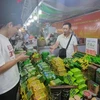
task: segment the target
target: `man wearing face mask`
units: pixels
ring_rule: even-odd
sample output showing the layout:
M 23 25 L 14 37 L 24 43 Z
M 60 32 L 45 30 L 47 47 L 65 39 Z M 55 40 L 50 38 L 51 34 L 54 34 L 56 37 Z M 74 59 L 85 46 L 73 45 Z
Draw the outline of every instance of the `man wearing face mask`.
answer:
M 10 42 L 9 43 L 9 38 L 10 38 L 19 30 L 20 26 L 18 25 L 15 26 L 11 23 L 13 22 L 9 22 L 8 24 L 1 27 L 0 28 L 0 100 L 16 100 L 16 96 L 18 88 L 19 79 L 19 75 L 17 63 L 20 61 L 23 61 L 27 59 L 29 57 L 27 56 L 23 53 L 16 56 L 15 56 L 13 48 Z
M 70 42 L 67 49 L 66 50 L 67 58 L 71 58 L 73 53 L 77 51 L 77 40 L 75 36 L 73 34 L 71 40 L 70 40 L 70 36 L 71 38 L 71 23 L 67 22 L 63 24 L 63 34 L 59 35 L 55 44 L 52 46 L 50 48 L 51 53 L 53 53 L 55 49 L 59 46 L 62 48 L 66 48 L 67 45 L 69 41 L 69 40 L 71 41 Z

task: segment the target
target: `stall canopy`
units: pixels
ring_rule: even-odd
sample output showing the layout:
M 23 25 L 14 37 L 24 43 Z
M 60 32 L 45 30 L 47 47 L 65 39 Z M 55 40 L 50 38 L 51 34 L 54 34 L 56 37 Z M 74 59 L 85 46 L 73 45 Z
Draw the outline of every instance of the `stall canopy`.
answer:
M 39 16 L 40 22 L 54 22 L 63 20 L 71 18 L 85 14 L 99 10 L 100 10 L 100 0 L 24 0 L 24 4 L 21 17 L 23 22 L 24 23 L 32 13 L 34 10 L 39 9 L 42 10 L 42 14 Z M 37 7 L 38 5 L 38 8 Z

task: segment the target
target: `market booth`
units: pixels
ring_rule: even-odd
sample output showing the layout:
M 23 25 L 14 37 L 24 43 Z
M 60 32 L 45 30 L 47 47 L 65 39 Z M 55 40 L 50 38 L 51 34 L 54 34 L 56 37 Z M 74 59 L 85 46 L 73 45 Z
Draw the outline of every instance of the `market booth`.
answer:
M 23 27 L 31 34 L 35 37 L 37 37 L 37 44 L 34 49 L 34 45 L 28 45 L 32 47 L 30 48 L 29 49 L 27 44 L 26 54 L 30 56 L 31 57 L 27 60 L 19 63 L 20 77 L 21 75 L 20 84 L 20 99 L 23 100 L 99 100 L 100 98 L 100 45 L 99 40 L 100 36 L 99 31 L 100 33 L 100 4 L 100 0 L 92 0 L 88 1 L 76 0 L 38 0 L 34 1 L 30 0 L 25 0 L 23 9 L 22 14 Z M 50 46 L 54 44 L 57 38 L 57 36 L 63 32 L 62 28 L 62 24 L 66 22 L 70 22 L 72 25 L 72 31 L 77 38 L 78 44 L 78 51 L 73 54 L 71 58 L 66 58 L 62 59 L 58 56 L 59 48 L 57 48 L 51 55 L 50 50 Z M 16 53 L 20 52 L 20 50 L 17 50 Z

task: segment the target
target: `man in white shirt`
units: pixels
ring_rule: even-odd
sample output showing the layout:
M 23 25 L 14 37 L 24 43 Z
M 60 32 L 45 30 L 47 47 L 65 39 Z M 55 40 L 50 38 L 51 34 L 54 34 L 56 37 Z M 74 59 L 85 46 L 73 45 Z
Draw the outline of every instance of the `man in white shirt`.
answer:
M 56 42 L 53 46 L 50 47 L 50 51 L 53 53 L 56 48 L 60 45 L 61 48 L 66 48 L 68 42 L 71 36 L 71 24 L 68 22 L 67 22 L 63 24 L 63 34 L 59 35 Z M 73 53 L 77 51 L 77 40 L 75 36 L 73 35 L 70 42 L 68 47 L 66 51 L 67 58 L 71 58 Z
M 18 69 L 17 62 L 25 60 L 29 57 L 27 56 L 23 53 L 19 55 L 15 56 L 13 48 L 10 42 L 9 43 L 9 38 L 10 38 L 17 32 L 20 27 L 19 25 L 15 26 L 13 26 L 12 22 L 10 22 L 6 25 L 1 27 L 0 30 L 0 100 L 16 100 L 16 96 L 18 88 L 19 78 L 19 74 Z

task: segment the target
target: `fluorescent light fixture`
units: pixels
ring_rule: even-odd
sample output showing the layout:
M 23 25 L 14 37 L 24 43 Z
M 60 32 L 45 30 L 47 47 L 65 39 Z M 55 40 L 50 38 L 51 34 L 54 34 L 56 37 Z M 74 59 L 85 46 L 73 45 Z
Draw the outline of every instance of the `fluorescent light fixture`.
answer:
M 29 18 L 32 18 L 32 16 L 31 14 Z
M 42 10 L 39 10 L 38 13 L 40 16 L 42 14 Z
M 31 20 L 29 20 L 28 23 L 31 23 Z
M 21 29 L 20 29 L 17 31 L 21 32 Z
M 27 30 L 27 25 L 23 28 L 26 30 Z
M 34 19 L 31 19 L 31 22 L 34 22 Z
M 27 25 L 25 24 L 22 26 L 25 27 Z
M 34 20 L 37 20 L 38 19 L 37 16 L 34 16 Z
M 29 26 L 30 24 L 30 22 L 29 22 L 25 25 Z

